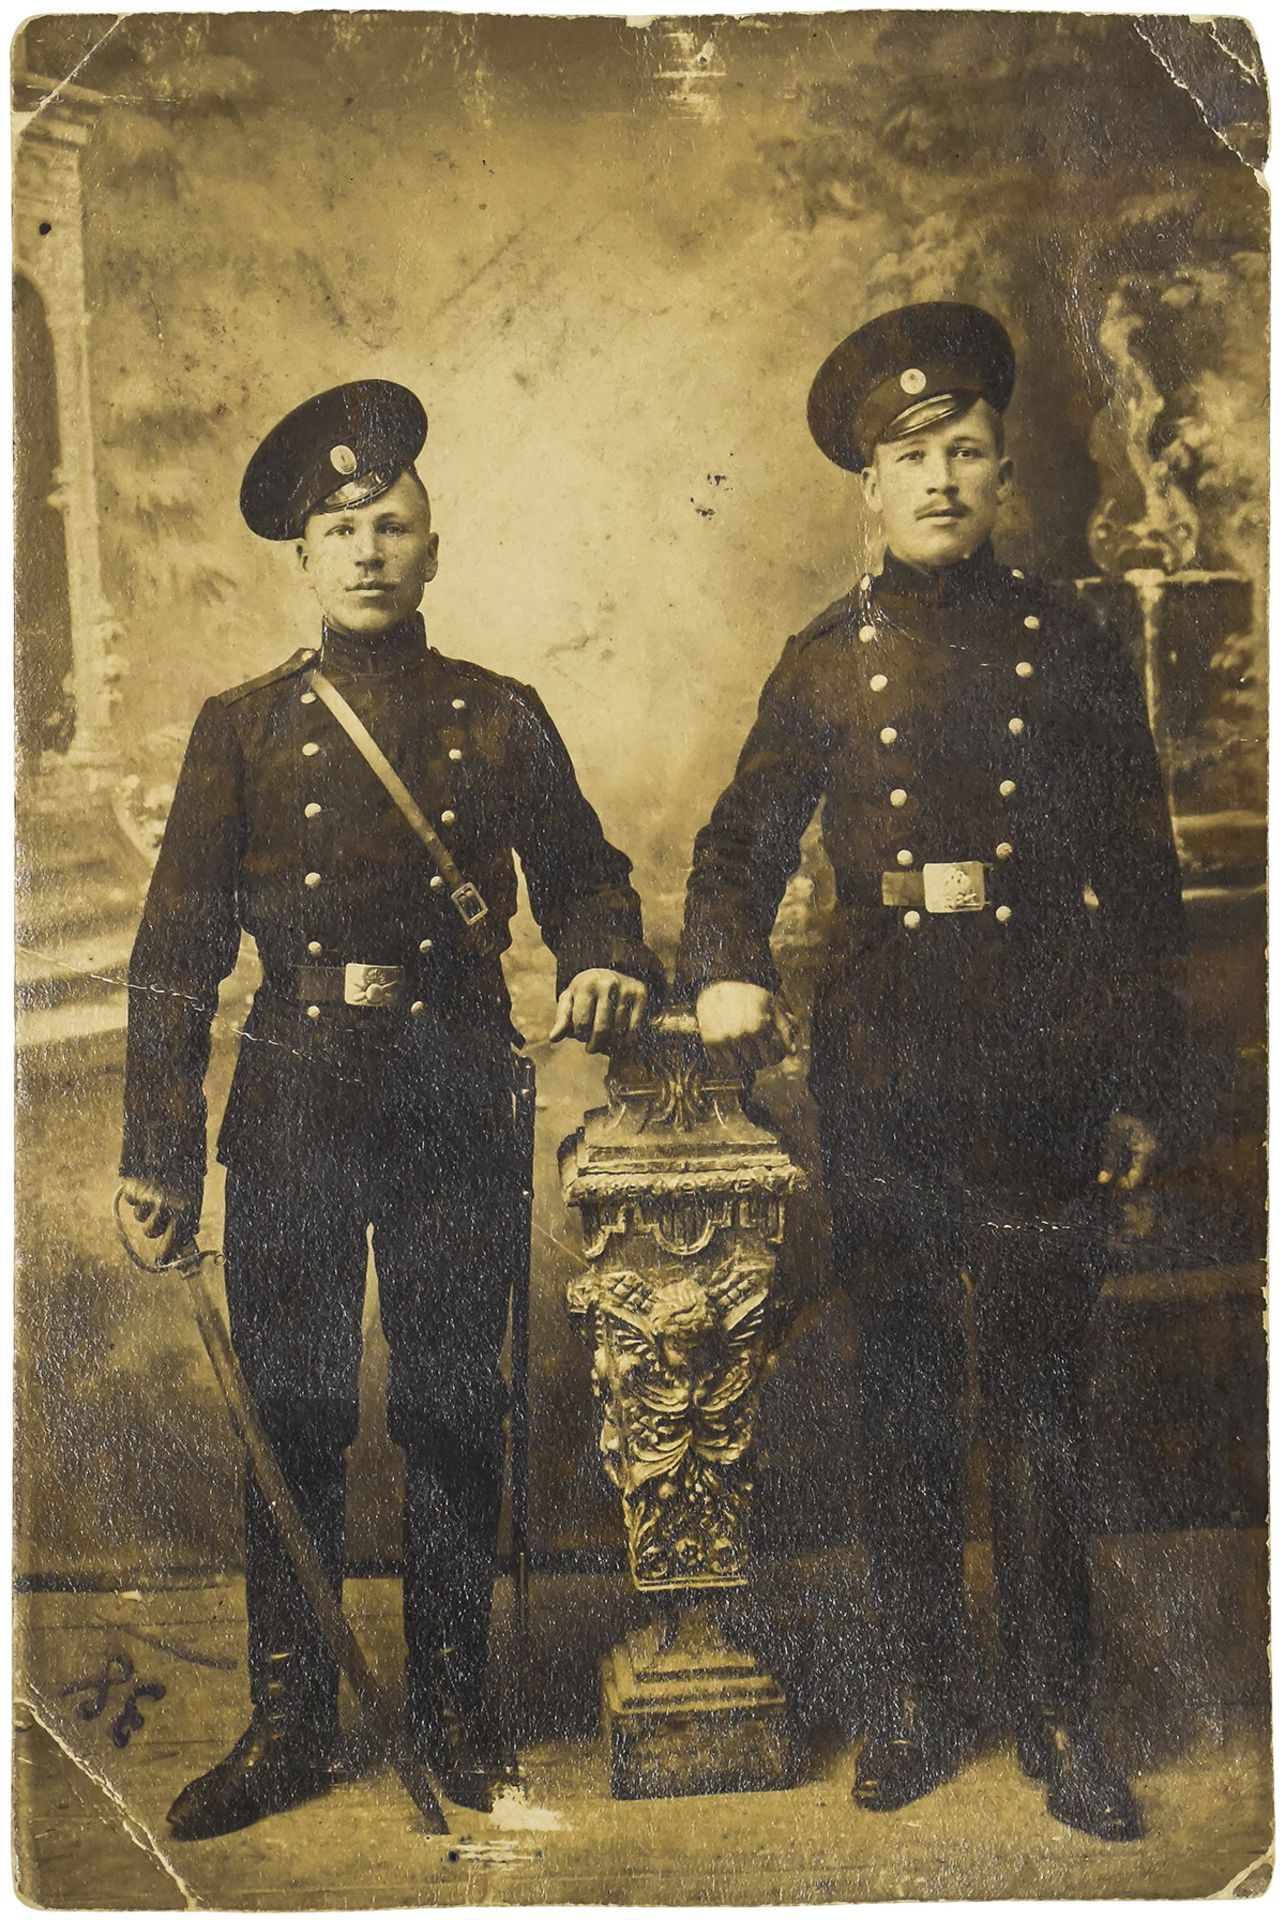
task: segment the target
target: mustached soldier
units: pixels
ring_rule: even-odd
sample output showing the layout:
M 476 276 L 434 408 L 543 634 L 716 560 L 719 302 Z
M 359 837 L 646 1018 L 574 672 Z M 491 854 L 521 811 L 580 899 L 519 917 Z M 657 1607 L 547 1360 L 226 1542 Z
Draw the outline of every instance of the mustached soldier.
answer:
M 414 466 L 427 432 L 420 401 L 389 381 L 360 381 L 312 398 L 270 432 L 246 470 L 240 505 L 253 532 L 294 546 L 323 613 L 320 644 L 204 704 L 191 737 L 132 957 L 123 1157 L 126 1199 L 161 1247 L 190 1239 L 199 1216 L 205 1167 L 204 1077 L 219 983 L 234 967 L 242 929 L 254 937 L 264 973 L 245 1030 L 217 1151 L 227 1167 L 225 1271 L 232 1338 L 260 1414 L 336 1588 L 342 1576 L 345 1451 L 355 1436 L 367 1230 L 372 1227 L 382 1323 L 390 1346 L 389 1426 L 405 1455 L 404 1604 L 411 1737 L 454 1800 L 485 1809 L 502 1762 L 483 1725 L 483 1679 L 503 1458 L 500 1355 L 511 1288 L 526 1259 L 520 1164 L 511 1120 L 513 1032 L 500 958 L 516 901 L 515 850 L 544 936 L 557 955 L 560 995 L 554 1029 L 601 1051 L 638 1025 L 658 966 L 645 945 L 628 859 L 607 843 L 553 725 L 532 688 L 428 647 L 418 605 L 439 559 L 428 499 Z M 245 1536 L 251 1723 L 228 1757 L 182 1792 L 168 1816 L 176 1837 L 217 1836 L 308 1798 L 327 1785 L 336 1745 L 337 1676 L 262 1495 L 247 1474 Z M 326 681 L 340 692 L 434 823 L 449 871 L 442 873 L 321 695 Z
M 1141 1180 L 1169 1099 L 1183 930 L 1178 870 L 1155 752 L 1138 686 L 1115 638 L 1040 582 L 998 561 L 989 540 L 1012 477 L 1001 424 L 1016 372 L 1008 334 L 990 314 L 958 303 L 924 303 L 880 316 L 843 342 L 820 369 L 808 403 L 811 431 L 828 458 L 858 474 L 887 542 L 885 564 L 790 641 L 768 684 L 734 777 L 696 841 L 680 966 L 709 1049 L 747 1072 L 778 1058 L 790 1035 L 768 944 L 775 913 L 818 802 L 837 895 L 832 948 L 816 992 L 812 1064 L 838 1276 L 849 1286 L 862 1340 L 853 1462 L 861 1474 L 883 1689 L 856 1772 L 855 1799 L 873 1811 L 905 1805 L 951 1774 L 961 1756 L 963 1577 L 961 1272 L 973 1292 L 991 1483 L 995 1567 L 1009 1709 L 1023 1770 L 1046 1784 L 1051 1814 L 1102 1839 L 1128 1839 L 1141 1831 L 1133 1796 L 1089 1724 L 1090 1598 L 1085 1513 L 1085 1337 L 1103 1273 L 1105 1189 Z

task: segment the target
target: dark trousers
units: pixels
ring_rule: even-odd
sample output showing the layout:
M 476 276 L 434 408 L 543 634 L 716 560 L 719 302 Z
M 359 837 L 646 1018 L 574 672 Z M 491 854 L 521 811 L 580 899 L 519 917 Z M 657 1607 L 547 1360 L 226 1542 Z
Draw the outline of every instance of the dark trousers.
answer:
M 381 1322 L 390 1350 L 389 1433 L 405 1453 L 404 1608 L 411 1712 L 430 1713 L 439 1700 L 471 1713 L 481 1697 L 503 1465 L 504 1385 L 498 1368 L 511 1288 L 525 1258 L 520 1174 L 508 1136 L 478 1137 L 444 1121 L 390 1147 L 388 1131 L 354 1127 L 342 1148 L 304 1151 L 292 1140 L 287 1161 L 233 1165 L 228 1168 L 225 1270 L 233 1342 L 261 1416 L 337 1591 L 343 1566 L 345 1453 L 357 1433 L 363 1299 L 370 1228 L 378 1280 Z M 251 1691 L 257 1705 L 277 1698 L 296 1719 L 333 1726 L 337 1677 L 262 1495 L 246 1474 L 246 1575 Z
M 905 1076 L 911 1095 L 890 1088 L 880 1103 L 822 1105 L 823 1167 L 833 1215 L 835 1268 L 853 1303 L 860 1337 L 855 1446 L 877 1624 L 877 1657 L 889 1694 L 905 1678 L 948 1698 L 960 1683 L 964 1610 L 964 1391 L 969 1316 L 975 1330 L 982 1426 L 988 1457 L 993 1558 L 1007 1709 L 1019 1716 L 1043 1701 L 1080 1705 L 1086 1692 L 1090 1646 L 1090 1590 L 1086 1517 L 1086 1347 L 1089 1324 L 1104 1272 L 1104 1239 L 1092 1200 L 1101 1119 L 1086 1109 L 1072 1124 L 1050 1124 L 1056 1102 L 987 1104 L 961 1096 L 948 1074 L 935 1081 L 926 1064 Z

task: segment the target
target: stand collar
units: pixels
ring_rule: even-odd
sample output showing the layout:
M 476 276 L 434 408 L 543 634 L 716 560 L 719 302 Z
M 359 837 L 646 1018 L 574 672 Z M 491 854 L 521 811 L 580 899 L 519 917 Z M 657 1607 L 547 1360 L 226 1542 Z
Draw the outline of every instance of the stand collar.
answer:
M 1002 573 L 990 542 L 986 541 L 968 558 L 941 569 L 920 570 L 887 551 L 881 573 L 876 578 L 875 585 L 879 593 L 931 606 L 948 606 L 985 594 Z
M 389 675 L 421 663 L 428 657 L 423 617 L 418 613 L 376 635 L 357 635 L 323 621 L 321 667 L 326 673 L 347 676 Z

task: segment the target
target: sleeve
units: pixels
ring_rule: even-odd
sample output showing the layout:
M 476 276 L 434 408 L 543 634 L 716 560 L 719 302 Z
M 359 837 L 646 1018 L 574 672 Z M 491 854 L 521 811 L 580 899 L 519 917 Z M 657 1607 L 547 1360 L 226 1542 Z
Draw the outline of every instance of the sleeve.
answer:
M 799 863 L 801 838 L 816 808 L 824 781 L 826 741 L 804 692 L 800 643 L 793 638 L 764 688 L 756 720 L 741 753 L 733 779 L 716 804 L 708 825 L 697 834 L 676 972 L 679 991 L 690 995 L 719 980 L 745 981 L 775 990 L 780 983 L 770 949 L 770 936 L 786 884 Z
M 581 792 L 568 751 L 534 690 L 523 687 L 514 713 L 515 747 L 526 803 L 515 837 L 533 911 L 545 941 L 557 958 L 557 991 L 561 993 L 577 973 L 589 968 L 609 968 L 642 979 L 655 993 L 664 990 L 664 969 L 644 941 L 640 899 L 630 883 L 631 862 L 606 839 L 597 814 Z
M 199 1206 L 206 1163 L 206 1106 L 203 1084 L 210 1052 L 210 1030 L 220 983 L 235 966 L 240 942 L 238 886 L 243 840 L 241 748 L 225 707 L 216 697 L 202 708 L 189 741 L 130 961 L 122 1175 L 153 1178 L 191 1195 Z
M 1097 917 L 1107 975 L 1118 1107 L 1161 1123 L 1180 1095 L 1185 1025 L 1187 932 L 1182 901 L 1181 877 L 1165 788 L 1142 688 L 1120 641 L 1112 632 L 1098 629 L 1094 674 L 1086 696 L 1086 718 L 1094 743 L 1094 789 L 1088 810 L 1091 823 L 1087 879 L 1099 904 Z

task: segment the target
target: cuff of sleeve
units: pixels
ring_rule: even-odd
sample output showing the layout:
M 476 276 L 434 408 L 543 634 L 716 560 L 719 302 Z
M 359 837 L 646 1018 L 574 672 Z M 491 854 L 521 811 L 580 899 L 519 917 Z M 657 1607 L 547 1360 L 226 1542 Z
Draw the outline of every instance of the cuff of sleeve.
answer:
M 557 954 L 556 989 L 559 996 L 579 973 L 592 968 L 608 968 L 643 981 L 654 996 L 663 993 L 666 982 L 665 971 L 657 957 L 644 943 L 624 938 L 569 937 L 563 940 Z
M 182 1157 L 175 1155 L 172 1149 L 150 1153 L 127 1147 L 120 1161 L 120 1178 L 153 1181 L 189 1198 L 199 1214 L 202 1202 L 205 1179 L 204 1152 L 198 1157 Z
M 768 949 L 738 945 L 733 942 L 698 945 L 684 941 L 680 946 L 675 972 L 676 992 L 683 998 L 693 997 L 712 984 L 724 981 L 735 981 L 760 986 L 773 993 L 780 989 L 780 976 Z

